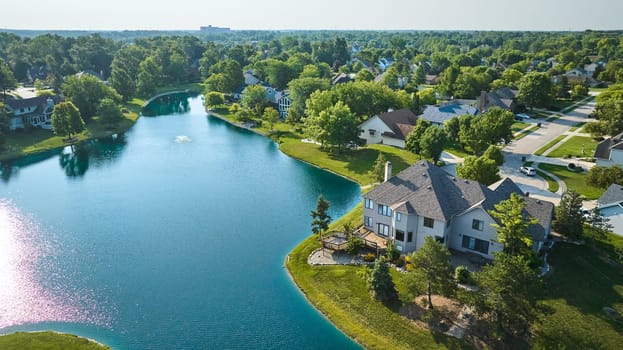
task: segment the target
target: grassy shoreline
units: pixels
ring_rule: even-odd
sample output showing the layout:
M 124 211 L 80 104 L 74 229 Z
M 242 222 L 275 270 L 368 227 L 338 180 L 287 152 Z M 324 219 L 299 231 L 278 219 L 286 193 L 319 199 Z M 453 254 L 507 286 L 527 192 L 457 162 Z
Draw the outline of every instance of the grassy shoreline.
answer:
M 77 336 L 71 334 L 47 331 L 41 332 L 17 332 L 4 335 L 0 335 L 0 348 L 10 350 L 10 349 L 29 350 L 47 349 L 52 350 L 58 349 L 61 350 L 109 350 L 110 348 L 92 339 Z

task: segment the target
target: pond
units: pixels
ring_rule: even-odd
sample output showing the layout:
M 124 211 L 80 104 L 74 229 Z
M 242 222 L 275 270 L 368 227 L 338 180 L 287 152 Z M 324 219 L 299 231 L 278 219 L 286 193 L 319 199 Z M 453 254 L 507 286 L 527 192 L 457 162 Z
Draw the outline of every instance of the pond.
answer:
M 359 348 L 309 305 L 290 279 L 284 266 L 287 253 L 310 233 L 311 212 L 320 193 L 331 202 L 330 216 L 337 219 L 361 201 L 359 185 L 286 156 L 268 139 L 206 115 L 201 98 L 193 97 L 173 113 L 156 117 L 142 117 L 127 134 L 16 160 L 1 167 L 0 188 L 0 333 L 50 329 L 90 337 L 118 349 L 227 349 L 271 348 L 298 349 Z

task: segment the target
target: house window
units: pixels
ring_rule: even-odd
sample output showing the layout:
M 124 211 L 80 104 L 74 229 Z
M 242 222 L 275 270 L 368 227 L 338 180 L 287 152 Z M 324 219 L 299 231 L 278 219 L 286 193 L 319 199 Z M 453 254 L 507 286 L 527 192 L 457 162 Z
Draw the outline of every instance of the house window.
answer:
M 365 215 L 364 222 L 366 227 L 372 227 L 373 223 L 373 221 L 372 217 L 366 216 Z
M 472 229 L 480 231 L 483 231 L 484 226 L 484 222 L 481 220 L 473 219 L 472 224 Z
M 408 232 L 407 235 L 407 242 L 412 242 L 413 238 L 413 232 Z
M 400 222 L 401 220 L 401 213 L 398 213 L 397 211 L 396 216 L 396 221 Z
M 489 242 L 484 240 L 477 239 L 466 235 L 463 235 L 462 243 L 462 247 L 470 250 L 479 252 L 484 254 L 488 254 L 489 246 Z
M 389 226 L 381 223 L 379 223 L 378 226 L 378 233 L 381 235 L 385 236 L 389 236 Z
M 369 130 L 369 135 L 372 136 L 374 136 L 376 132 L 376 130 L 374 129 L 369 129 L 368 132 Z
M 433 228 L 434 226 L 434 219 L 426 217 L 424 217 L 424 221 L 423 225 L 426 227 Z
M 392 209 L 388 206 L 379 204 L 378 207 L 378 213 L 382 215 L 391 217 L 393 214 L 393 213 Z
M 374 205 L 373 201 L 371 199 L 367 199 L 366 197 L 365 202 L 365 208 L 372 209 L 373 209 Z
M 399 241 L 404 242 L 404 235 L 405 237 L 404 231 L 398 230 L 396 230 L 395 237 L 395 239 Z

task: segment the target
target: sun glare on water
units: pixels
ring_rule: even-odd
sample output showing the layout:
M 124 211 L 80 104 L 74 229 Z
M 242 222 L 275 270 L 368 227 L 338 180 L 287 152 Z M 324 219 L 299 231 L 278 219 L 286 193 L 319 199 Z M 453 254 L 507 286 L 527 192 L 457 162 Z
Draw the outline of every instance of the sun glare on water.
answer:
M 96 324 L 106 326 L 109 321 L 104 317 L 97 317 L 97 305 L 89 297 L 63 287 L 63 283 L 55 283 L 53 279 L 49 286 L 44 286 L 42 276 L 49 274 L 53 276 L 58 274 L 56 268 L 45 260 L 55 252 L 50 244 L 43 238 L 38 224 L 31 218 L 23 214 L 8 202 L 0 199 L 0 328 L 28 323 L 49 322 L 72 322 Z

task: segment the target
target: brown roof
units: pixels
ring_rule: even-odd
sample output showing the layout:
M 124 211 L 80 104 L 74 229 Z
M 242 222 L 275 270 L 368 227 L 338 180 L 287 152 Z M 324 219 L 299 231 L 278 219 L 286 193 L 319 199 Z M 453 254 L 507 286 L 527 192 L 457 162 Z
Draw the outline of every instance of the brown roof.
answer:
M 412 129 L 417 119 L 416 115 L 408 109 L 401 109 L 399 110 L 391 111 L 377 115 L 392 131 L 392 133 L 384 133 L 384 135 L 389 136 L 395 138 L 404 140 L 409 133 Z

